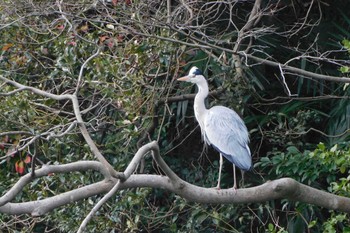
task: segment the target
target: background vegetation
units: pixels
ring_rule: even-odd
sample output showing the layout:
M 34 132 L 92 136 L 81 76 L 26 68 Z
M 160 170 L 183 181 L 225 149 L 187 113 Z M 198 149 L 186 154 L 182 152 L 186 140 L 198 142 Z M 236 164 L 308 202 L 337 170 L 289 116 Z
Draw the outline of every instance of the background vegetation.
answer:
M 174 81 L 195 65 L 202 69 L 214 93 L 209 97 L 209 105 L 224 105 L 235 109 L 243 118 L 250 132 L 254 171 L 245 175 L 244 186 L 253 186 L 281 177 L 290 177 L 310 186 L 348 197 L 350 192 L 350 157 L 349 142 L 350 108 L 348 84 L 307 77 L 290 70 L 282 72 L 280 67 L 249 59 L 244 54 L 251 55 L 322 75 L 347 77 L 349 72 L 350 28 L 349 2 L 344 0 L 326 1 L 266 1 L 261 4 L 259 16 L 249 21 L 255 1 L 94 1 L 3 1 L 0 6 L 0 75 L 55 94 L 70 93 L 74 91 L 82 64 L 100 48 L 100 54 L 87 63 L 79 93 L 84 118 L 90 133 L 103 154 L 116 170 L 123 170 L 139 147 L 150 140 L 158 140 L 163 158 L 180 177 L 191 183 L 206 187 L 215 187 L 218 173 L 218 154 L 212 149 L 205 150 L 200 138 L 200 130 L 194 118 L 190 93 L 195 93 L 195 87 Z M 350 232 L 348 214 L 334 212 L 317 207 L 285 200 L 249 205 L 206 205 L 188 202 L 174 194 L 163 190 L 140 188 L 120 192 L 101 209 L 88 226 L 90 232 L 274 232 Z M 61 164 L 94 158 L 76 128 L 61 137 L 45 140 L 50 133 L 64 133 L 75 119 L 70 102 L 41 98 L 28 92 L 18 92 L 8 96 L 15 88 L 2 83 L 0 101 L 0 194 L 9 189 L 21 175 L 30 172 L 30 161 L 35 153 L 41 164 L 52 163 Z M 80 223 L 101 196 L 96 197 L 58 209 L 43 217 L 0 215 L 0 227 L 3 232 L 75 232 Z M 92 173 L 53 174 L 34 182 L 17 197 L 17 201 L 42 199 L 100 179 L 99 175 Z M 225 161 L 222 186 L 229 187 L 233 185 L 231 165 Z M 141 173 L 160 173 L 154 165 L 146 162 Z M 243 30 L 247 22 L 255 22 L 247 30 Z M 29 140 L 38 135 L 38 139 L 33 143 Z

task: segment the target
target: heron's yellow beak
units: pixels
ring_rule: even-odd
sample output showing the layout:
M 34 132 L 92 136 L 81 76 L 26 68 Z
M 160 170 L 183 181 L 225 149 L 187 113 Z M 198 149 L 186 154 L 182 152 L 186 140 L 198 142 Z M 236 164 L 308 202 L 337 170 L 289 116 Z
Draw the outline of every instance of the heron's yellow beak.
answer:
M 177 79 L 179 81 L 188 81 L 189 79 L 189 77 L 188 76 L 184 76 Z

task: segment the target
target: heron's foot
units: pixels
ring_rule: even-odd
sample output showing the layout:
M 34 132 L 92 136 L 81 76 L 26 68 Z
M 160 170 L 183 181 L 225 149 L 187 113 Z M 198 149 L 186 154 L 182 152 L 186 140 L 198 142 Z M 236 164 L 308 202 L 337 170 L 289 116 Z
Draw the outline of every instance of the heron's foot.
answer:
M 219 179 L 216 187 L 214 187 L 215 189 L 220 190 L 221 189 L 220 186 L 220 181 Z
M 234 194 L 237 194 L 237 187 L 233 186 L 232 188 L 234 192 Z

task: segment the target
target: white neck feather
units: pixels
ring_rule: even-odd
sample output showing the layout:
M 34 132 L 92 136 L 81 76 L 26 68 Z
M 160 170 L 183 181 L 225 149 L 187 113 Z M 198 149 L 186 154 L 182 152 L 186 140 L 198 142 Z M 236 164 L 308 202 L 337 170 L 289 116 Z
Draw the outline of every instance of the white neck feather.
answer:
M 202 76 L 202 77 L 199 82 L 196 83 L 198 88 L 198 92 L 195 97 L 194 102 L 194 108 L 195 116 L 200 126 L 203 138 L 205 139 L 204 134 L 205 130 L 204 129 L 204 121 L 208 110 L 207 109 L 205 105 L 205 100 L 208 95 L 209 91 L 208 86 L 206 79 Z

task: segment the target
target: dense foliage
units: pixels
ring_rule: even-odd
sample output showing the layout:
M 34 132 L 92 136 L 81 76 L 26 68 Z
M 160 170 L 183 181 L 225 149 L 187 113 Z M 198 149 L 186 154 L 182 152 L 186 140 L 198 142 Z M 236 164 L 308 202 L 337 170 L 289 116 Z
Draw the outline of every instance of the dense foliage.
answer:
M 191 99 L 181 95 L 195 92 L 195 87 L 177 83 L 174 78 L 186 73 L 191 66 L 197 65 L 208 78 L 211 90 L 216 92 L 209 99 L 209 105 L 224 105 L 235 109 L 244 119 L 250 132 L 254 171 L 245 174 L 244 186 L 258 185 L 268 180 L 284 177 L 291 177 L 305 184 L 343 196 L 350 196 L 349 103 L 349 88 L 347 84 L 308 78 L 292 72 L 282 73 L 279 68 L 250 60 L 233 52 L 246 51 L 261 58 L 266 58 L 319 74 L 338 76 L 347 76 L 349 72 L 350 36 L 350 16 L 340 9 L 350 9 L 347 1 L 281 1 L 263 3 L 261 17 L 252 28 L 243 35 L 238 32 L 246 23 L 254 3 L 250 1 L 225 2 L 199 1 L 186 5 L 180 1 L 171 1 L 172 15 L 168 16 L 166 1 L 97 1 L 93 4 L 86 1 L 33 1 L 4 1 L 0 7 L 3 13 L 0 20 L 0 75 L 55 94 L 72 93 L 79 83 L 80 108 L 90 133 L 105 157 L 119 172 L 124 169 L 140 145 L 150 140 L 158 140 L 165 160 L 180 177 L 191 183 L 206 187 L 214 187 L 217 181 L 218 155 L 212 148 L 204 149 L 198 126 L 194 119 Z M 349 216 L 300 203 L 293 203 L 285 200 L 249 205 L 205 205 L 189 202 L 168 191 L 139 188 L 121 191 L 101 209 L 89 225 L 89 232 L 198 232 L 349 232 Z M 1 82 L 0 111 L 0 184 L 1 195 L 22 175 L 31 171 L 30 162 L 34 154 L 38 159 L 38 166 L 48 163 L 60 164 L 94 158 L 77 129 L 68 129 L 75 120 L 71 104 L 67 101 L 56 101 L 26 92 L 18 92 L 5 96 L 16 89 Z M 80 223 L 101 196 L 57 209 L 48 215 L 40 218 L 0 215 L 0 229 L 4 232 L 75 232 Z M 53 174 L 43 179 L 37 179 L 17 197 L 17 201 L 42 199 L 102 179 L 98 174 L 87 173 Z M 233 185 L 231 165 L 225 161 L 222 186 L 229 187 Z M 147 157 L 142 173 L 160 173 Z M 100 53 L 87 63 L 81 77 L 81 66 L 96 52 Z M 62 137 L 48 138 L 52 133 L 64 135 Z

